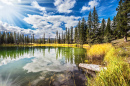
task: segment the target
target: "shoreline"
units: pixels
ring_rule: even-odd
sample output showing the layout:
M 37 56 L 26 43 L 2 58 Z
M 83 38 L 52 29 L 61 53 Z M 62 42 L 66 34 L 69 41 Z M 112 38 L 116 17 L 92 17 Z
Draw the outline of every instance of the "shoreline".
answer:
M 31 43 L 33 44 L 30 43 L 28 44 L 1 44 L 0 46 L 8 46 L 6 47 L 15 46 L 19 46 L 17 47 L 23 46 L 27 46 L 38 47 L 42 46 L 49 47 L 72 47 L 77 48 L 75 47 L 88 49 L 90 48 L 90 45 L 86 44 L 81 45 L 79 44 L 39 44 Z

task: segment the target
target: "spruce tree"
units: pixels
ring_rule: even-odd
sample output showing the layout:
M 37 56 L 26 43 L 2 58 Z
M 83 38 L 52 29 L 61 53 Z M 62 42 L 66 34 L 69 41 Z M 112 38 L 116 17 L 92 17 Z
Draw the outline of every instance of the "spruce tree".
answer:
M 81 34 L 81 25 L 80 20 L 77 26 L 78 28 L 78 36 L 77 40 L 78 38 L 77 42 L 80 43 L 81 37 L 80 38 Z
M 75 27 L 75 31 L 74 38 L 74 42 L 77 43 L 78 35 L 77 27 Z
M 101 28 L 102 35 L 104 38 L 104 34 L 106 26 L 106 22 L 104 18 L 102 19 Z
M 105 37 L 104 41 L 106 42 L 110 42 L 111 40 L 111 32 L 112 34 L 111 27 L 111 22 L 110 18 L 108 18 L 107 25 L 105 31 Z
M 83 18 L 81 23 L 80 30 L 80 44 L 84 44 L 86 39 L 86 22 L 84 18 Z
M 66 27 L 66 37 L 65 42 L 68 43 L 68 32 Z
M 121 34 L 122 35 L 124 36 L 124 41 L 127 42 L 127 33 L 130 29 L 130 25 L 127 23 L 130 22 L 130 17 L 129 19 L 128 15 L 130 12 L 130 1 L 128 0 L 120 0 L 119 3 L 117 10 L 118 11 L 117 14 L 117 18 L 116 16 L 117 22 L 117 27 Z
M 73 42 L 73 27 L 71 27 L 71 40 L 70 41 L 72 45 Z
M 29 36 L 27 34 L 27 43 L 29 43 Z
M 100 35 L 99 33 L 101 40 L 101 44 L 104 40 L 104 35 L 106 26 L 106 22 L 104 18 L 102 20 L 101 26 L 99 31 Z
M 98 31 L 100 31 L 98 29 L 99 21 L 97 12 L 95 6 L 92 14 L 92 29 L 93 29 L 91 33 L 91 37 L 92 41 L 90 42 L 95 43 L 96 43 L 100 41 L 98 37 L 99 37 Z
M 44 32 L 43 39 L 43 44 L 45 44 L 45 34 Z
M 57 44 L 58 42 L 58 31 L 56 31 L 56 32 Z
M 64 35 L 62 30 L 62 36 L 61 43 L 64 43 Z
M 93 26 L 92 24 L 93 28 L 93 29 L 97 29 L 98 27 L 99 21 L 97 12 L 95 6 L 92 14 L 92 20 Z
M 114 15 L 112 26 L 112 34 L 114 38 L 115 39 L 119 37 L 119 35 L 118 37 L 119 32 L 117 28 L 117 24 L 116 17 Z
M 88 26 L 88 30 L 87 28 L 86 33 L 87 43 L 90 43 L 91 42 L 91 38 L 90 35 L 92 31 L 92 14 L 90 10 L 88 18 L 88 24 L 87 22 Z
M 0 45 L 1 43 L 1 30 L 0 32 Z
M 35 43 L 34 34 L 33 35 L 33 43 Z
M 60 44 L 61 43 L 60 32 L 59 34 L 58 43 Z
M 49 44 L 50 42 L 50 37 L 49 35 L 48 42 Z
M 67 38 L 68 40 L 67 41 L 69 45 L 70 42 L 70 32 L 68 28 Z

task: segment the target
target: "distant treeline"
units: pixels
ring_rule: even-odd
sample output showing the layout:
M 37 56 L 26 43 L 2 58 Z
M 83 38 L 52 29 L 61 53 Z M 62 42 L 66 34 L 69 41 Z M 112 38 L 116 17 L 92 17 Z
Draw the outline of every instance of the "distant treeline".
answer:
M 34 38 L 34 35 L 33 35 L 30 37 L 27 35 L 17 33 L 13 32 L 0 32 L 0 44 L 4 44 L 12 43 L 10 44 L 17 43 L 36 43 L 44 43 L 42 44 L 49 43 L 65 43 L 69 44 L 76 43 L 80 44 L 93 43 L 100 43 L 111 42 L 112 40 L 124 37 L 124 41 L 127 41 L 127 37 L 129 36 L 130 30 L 130 1 L 128 0 L 120 0 L 119 3 L 119 4 L 116 10 L 117 10 L 117 15 L 115 16 L 114 17 L 112 21 L 108 17 L 107 23 L 104 18 L 103 18 L 101 23 L 99 23 L 98 13 L 97 12 L 95 6 L 92 13 L 91 10 L 89 13 L 87 23 L 84 17 L 80 22 L 79 20 L 79 22 L 75 28 L 71 27 L 70 29 L 68 28 L 66 28 L 66 32 L 61 34 L 56 31 L 56 35 L 55 39 L 50 38 L 50 36 L 47 40 L 45 37 L 45 33 L 43 33 L 43 38 L 37 39 Z

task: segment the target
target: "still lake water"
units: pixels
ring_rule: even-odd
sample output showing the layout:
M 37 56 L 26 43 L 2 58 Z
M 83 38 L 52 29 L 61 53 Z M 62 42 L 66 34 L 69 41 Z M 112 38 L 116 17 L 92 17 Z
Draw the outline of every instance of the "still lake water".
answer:
M 86 79 L 85 74 L 78 66 L 79 63 L 82 63 L 82 58 L 84 61 L 85 57 L 86 50 L 82 48 L 71 48 L 65 47 L 67 48 L 59 47 L 0 47 L 0 86 L 85 86 L 85 81 Z

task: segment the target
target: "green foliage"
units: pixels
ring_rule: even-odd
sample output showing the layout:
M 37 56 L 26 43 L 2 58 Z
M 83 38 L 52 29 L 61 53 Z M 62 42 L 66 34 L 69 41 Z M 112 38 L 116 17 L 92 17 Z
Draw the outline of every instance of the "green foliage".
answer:
M 105 34 L 104 41 L 107 42 L 111 42 L 112 38 L 111 40 L 112 37 L 111 34 L 112 36 L 111 26 L 111 22 L 110 18 L 108 18 L 107 25 L 105 30 Z
M 127 41 L 127 33 L 130 29 L 130 25 L 128 25 L 128 23 L 130 20 L 129 16 L 128 18 L 128 13 L 130 13 L 130 1 L 128 0 L 120 0 L 119 3 L 118 8 L 115 10 L 119 11 L 117 13 L 116 20 L 117 18 L 117 28 L 120 32 L 121 33 L 119 34 L 124 36 L 124 40 Z

